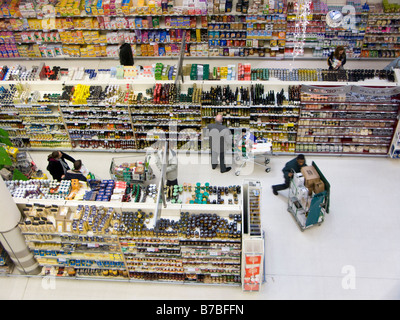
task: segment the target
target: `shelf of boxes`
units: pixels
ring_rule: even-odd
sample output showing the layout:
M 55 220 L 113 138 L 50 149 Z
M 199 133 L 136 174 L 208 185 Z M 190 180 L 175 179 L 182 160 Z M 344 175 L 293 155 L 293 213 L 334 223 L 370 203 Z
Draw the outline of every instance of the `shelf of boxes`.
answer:
M 266 15 L 212 15 L 208 17 L 209 56 L 215 57 L 219 56 L 232 57 L 246 57 L 250 56 L 267 57 L 275 57 L 280 48 L 282 51 L 285 45 L 286 31 L 286 18 L 285 14 L 268 14 Z
M 13 50 L 6 50 L 3 56 L 20 57 L 40 57 L 44 58 L 77 57 L 118 57 L 119 40 L 123 39 L 127 43 L 131 44 L 134 56 L 155 56 L 159 57 L 168 56 L 178 56 L 182 39 L 186 29 L 186 56 L 202 56 L 208 52 L 207 39 L 207 16 L 183 16 L 111 17 L 100 17 L 39 19 L 29 19 L 21 20 L 22 24 L 15 23 L 18 19 L 9 20 L 15 24 L 8 27 L 15 31 L 3 31 L 2 36 Z M 2 27 L 7 28 L 7 24 Z
M 399 106 L 399 101 L 381 98 L 375 101 L 367 100 L 375 98 L 370 96 L 362 96 L 361 100 L 357 101 L 346 101 L 349 97 L 342 96 L 341 100 L 327 96 L 307 94 L 302 94 L 302 98 L 301 109 L 298 128 L 296 146 L 296 152 L 303 153 L 312 153 L 362 155 L 387 155 L 398 122 Z
M 368 17 L 368 24 L 366 30 L 362 54 L 362 57 L 395 58 L 400 56 L 400 48 L 398 45 L 400 37 L 400 31 L 399 27 L 400 23 L 400 13 L 370 13 Z
M 14 7 L 0 10 L 0 36 L 4 41 L 0 51 L 3 58 L 14 58 L 18 57 L 55 59 L 60 58 L 118 58 L 118 39 L 123 39 L 132 46 L 135 57 L 157 58 L 178 57 L 183 30 L 187 30 L 185 55 L 189 57 L 282 58 L 292 56 L 295 16 L 293 2 L 274 1 L 263 5 L 254 2 L 254 9 L 232 8 L 232 2 L 217 3 L 202 1 L 191 1 L 180 6 L 172 2 L 167 11 L 161 8 L 160 2 L 150 7 L 145 5 L 141 7 L 134 5 L 129 8 L 110 9 L 104 4 L 97 8 L 85 7 L 56 7 L 53 16 L 45 16 L 40 7 L 30 7 L 26 12 L 25 2 L 15 1 Z M 304 47 L 313 49 L 312 57 L 323 59 L 338 45 L 346 45 L 348 58 L 362 58 L 373 57 L 392 58 L 399 54 L 396 45 L 397 30 L 377 29 L 371 28 L 397 24 L 399 13 L 381 13 L 386 8 L 378 7 L 373 10 L 364 12 L 360 5 L 353 2 L 348 3 L 356 7 L 356 32 L 328 28 L 324 21 L 327 11 L 337 7 L 328 6 L 322 2 L 313 2 L 314 12 L 309 18 L 308 32 L 309 36 Z M 375 44 L 381 40 L 393 43 L 384 46 Z M 386 33 L 385 38 L 377 38 L 376 31 Z

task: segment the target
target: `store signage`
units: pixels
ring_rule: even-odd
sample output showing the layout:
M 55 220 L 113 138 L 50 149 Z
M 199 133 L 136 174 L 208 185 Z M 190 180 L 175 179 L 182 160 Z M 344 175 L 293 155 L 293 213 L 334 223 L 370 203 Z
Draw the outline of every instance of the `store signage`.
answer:
M 392 96 L 400 94 L 400 87 L 384 88 L 378 88 L 355 86 L 328 87 L 320 87 L 314 86 L 302 85 L 301 89 L 303 93 L 326 95 L 333 96 L 346 94 L 351 92 L 365 95 L 374 96 Z
M 352 86 L 329 87 L 320 87 L 314 86 L 302 85 L 301 90 L 306 93 L 313 94 L 330 95 L 334 96 L 341 95 L 351 92 Z
M 400 87 L 384 88 L 376 88 L 364 87 L 352 86 L 352 92 L 359 93 L 364 95 L 381 96 L 391 96 L 400 94 Z

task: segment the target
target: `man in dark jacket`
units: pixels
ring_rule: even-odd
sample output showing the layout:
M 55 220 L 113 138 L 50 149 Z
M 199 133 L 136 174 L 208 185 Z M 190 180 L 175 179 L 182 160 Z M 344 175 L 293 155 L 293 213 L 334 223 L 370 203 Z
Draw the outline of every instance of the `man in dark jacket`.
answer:
M 70 160 L 73 164 L 76 160 L 67 154 L 60 151 L 53 151 L 48 157 L 48 164 L 47 169 L 50 173 L 52 176 L 54 180 L 60 181 L 64 177 L 66 173 L 70 168 L 65 160 Z
M 85 177 L 81 171 L 82 165 L 82 161 L 80 160 L 76 160 L 74 163 L 74 169 L 72 170 L 68 170 L 65 175 L 63 179 L 63 180 L 67 180 L 78 179 L 76 180 L 87 182 L 87 178 Z
M 301 172 L 301 168 L 305 166 L 306 166 L 306 162 L 305 158 L 303 154 L 300 154 L 294 159 L 286 163 L 286 164 L 282 171 L 283 171 L 284 175 L 285 183 L 278 185 L 276 185 L 272 186 L 273 191 L 274 195 L 278 195 L 278 191 L 281 191 L 286 189 L 289 188 L 291 180 L 293 177 L 293 171 L 297 173 Z
M 125 66 L 133 66 L 134 62 L 132 50 L 131 45 L 122 40 L 122 41 L 119 42 L 120 45 L 119 54 L 120 61 L 120 65 Z
M 232 136 L 230 131 L 227 127 L 222 124 L 223 120 L 222 115 L 217 115 L 214 124 L 209 124 L 207 127 L 210 144 L 212 169 L 216 169 L 218 162 L 218 157 L 220 161 L 220 169 L 221 173 L 224 173 L 230 171 L 232 167 L 226 167 L 225 160 L 225 151 L 232 147 Z

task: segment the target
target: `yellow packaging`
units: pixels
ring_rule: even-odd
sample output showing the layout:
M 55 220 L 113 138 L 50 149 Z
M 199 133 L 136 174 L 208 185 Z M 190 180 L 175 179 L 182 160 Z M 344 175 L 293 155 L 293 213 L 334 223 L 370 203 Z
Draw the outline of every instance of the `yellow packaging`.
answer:
M 101 52 L 100 46 L 99 45 L 95 45 L 94 48 L 96 58 L 97 57 L 101 57 L 102 53 Z
M 59 233 L 63 233 L 64 231 L 64 221 L 62 220 L 56 220 L 56 231 Z
M 107 44 L 107 36 L 105 34 L 101 34 L 99 37 L 99 43 L 103 44 Z
M 102 57 L 106 57 L 107 55 L 107 50 L 106 48 L 108 47 L 104 46 L 100 46 L 101 55 Z
M 58 18 L 56 19 L 55 20 L 55 28 L 58 29 L 63 29 L 63 21 L 62 21 L 63 19 Z
M 172 51 L 170 45 L 166 45 L 165 48 L 166 56 L 171 56 L 172 55 Z
M 6 149 L 8 154 L 14 158 L 16 158 L 17 155 L 19 151 L 17 148 L 13 147 L 7 147 L 7 149 Z

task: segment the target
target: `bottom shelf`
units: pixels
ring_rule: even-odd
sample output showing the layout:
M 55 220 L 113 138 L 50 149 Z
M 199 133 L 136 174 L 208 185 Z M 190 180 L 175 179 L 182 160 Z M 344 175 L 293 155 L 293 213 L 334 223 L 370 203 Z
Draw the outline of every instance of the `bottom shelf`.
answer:
M 56 267 L 44 266 L 40 275 L 29 275 L 29 277 L 38 278 L 43 278 L 56 279 L 58 278 L 74 280 L 112 281 L 116 281 L 132 283 L 154 283 L 177 284 L 200 285 L 213 285 L 236 286 L 241 286 L 241 281 L 240 276 L 195 275 L 185 274 L 158 274 L 155 279 L 154 274 L 144 273 L 139 276 L 137 273 L 133 276 L 131 271 L 129 277 L 127 272 L 120 269 L 118 273 L 112 272 L 116 270 L 96 269 L 92 269 L 92 276 L 87 274 L 88 269 L 80 269 L 85 270 L 84 274 L 75 273 L 74 275 L 68 273 L 65 267 Z M 0 276 L 28 276 L 17 273 L 0 273 Z M 102 275 L 104 271 L 108 271 L 106 274 Z

